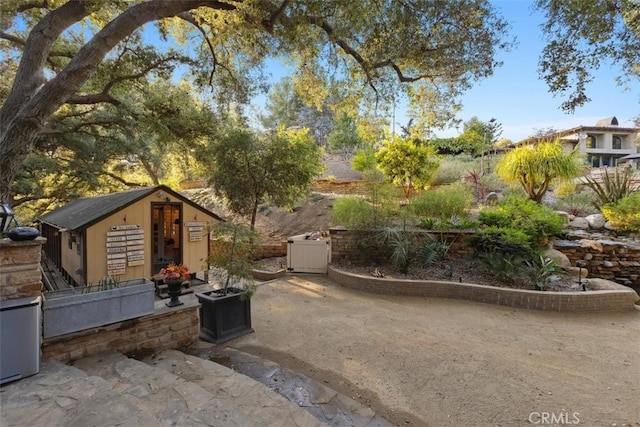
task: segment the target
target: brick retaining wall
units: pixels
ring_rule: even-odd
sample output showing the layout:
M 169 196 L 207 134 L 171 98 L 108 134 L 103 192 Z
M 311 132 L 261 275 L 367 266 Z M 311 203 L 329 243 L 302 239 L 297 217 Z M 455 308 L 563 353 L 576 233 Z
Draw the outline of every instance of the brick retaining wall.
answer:
M 200 304 L 196 302 L 190 302 L 185 299 L 183 306 L 171 309 L 163 306 L 165 301 L 159 301 L 154 314 L 102 327 L 48 339 L 42 343 L 42 356 L 46 358 L 53 358 L 65 363 L 69 361 L 97 354 L 109 350 L 115 350 L 125 354 L 139 351 L 152 350 L 174 349 L 195 343 L 199 338 L 199 319 L 198 312 Z
M 411 280 L 383 279 L 348 273 L 329 266 L 328 276 L 332 281 L 350 289 L 388 295 L 452 298 L 519 308 L 533 309 L 547 311 L 574 312 L 620 311 L 633 309 L 634 302 L 638 299 L 638 295 L 632 290 L 610 290 L 579 292 L 546 292 L 521 290 L 455 282 Z

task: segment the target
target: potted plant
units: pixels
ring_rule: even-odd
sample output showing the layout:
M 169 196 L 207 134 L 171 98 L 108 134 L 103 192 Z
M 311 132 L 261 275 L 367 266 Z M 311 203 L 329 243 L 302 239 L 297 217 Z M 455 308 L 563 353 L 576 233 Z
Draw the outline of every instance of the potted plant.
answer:
M 101 280 L 98 284 L 45 292 L 43 294 L 43 337 L 47 338 L 102 326 L 154 313 L 154 282 L 144 279 L 138 279 L 123 281 L 111 277 Z
M 172 262 L 164 268 L 160 270 L 160 273 L 163 277 L 164 282 L 167 286 L 167 292 L 171 300 L 165 303 L 169 307 L 171 307 L 183 305 L 183 303 L 178 299 L 182 292 L 182 288 L 185 281 L 189 280 L 191 276 L 186 265 L 182 264 L 178 265 Z
M 237 337 L 252 332 L 250 299 L 255 289 L 252 278 L 252 267 L 250 262 L 251 248 L 256 239 L 256 233 L 244 225 L 230 221 L 217 224 L 210 231 L 214 243 L 208 261 L 213 273 L 219 280 L 219 287 L 208 291 L 195 294 L 201 304 L 200 313 L 200 337 L 209 342 L 220 343 Z

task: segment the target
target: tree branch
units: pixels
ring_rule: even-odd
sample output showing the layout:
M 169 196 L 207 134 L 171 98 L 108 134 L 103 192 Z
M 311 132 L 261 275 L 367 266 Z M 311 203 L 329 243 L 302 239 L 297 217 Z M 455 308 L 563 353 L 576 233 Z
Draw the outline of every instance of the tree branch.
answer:
M 283 14 L 290 2 L 290 0 L 283 0 L 280 6 L 275 10 L 271 14 L 268 19 L 262 21 L 262 25 L 269 34 L 273 34 L 274 28 L 275 23 L 279 17 Z

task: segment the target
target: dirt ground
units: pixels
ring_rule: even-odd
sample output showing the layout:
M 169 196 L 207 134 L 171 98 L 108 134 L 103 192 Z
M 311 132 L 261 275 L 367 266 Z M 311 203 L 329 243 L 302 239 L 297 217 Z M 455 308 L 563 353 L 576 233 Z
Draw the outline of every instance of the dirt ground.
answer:
M 400 426 L 516 426 L 539 425 L 640 426 L 640 312 L 633 310 L 621 313 L 577 314 L 548 313 L 456 300 L 379 296 L 340 288 L 322 275 L 288 276 L 260 285 L 252 303 L 254 333 L 229 342 L 231 347 L 269 359 L 324 382 L 330 387 L 370 406 L 375 411 Z

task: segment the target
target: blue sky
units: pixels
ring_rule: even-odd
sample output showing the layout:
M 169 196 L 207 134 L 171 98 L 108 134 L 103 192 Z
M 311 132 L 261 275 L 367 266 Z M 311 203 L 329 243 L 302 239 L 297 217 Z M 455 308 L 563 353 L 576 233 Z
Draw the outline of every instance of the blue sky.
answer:
M 621 126 L 633 126 L 632 119 L 640 114 L 640 83 L 634 83 L 628 91 L 616 84 L 615 77 L 619 75 L 619 68 L 602 68 L 594 73 L 595 79 L 587 88 L 587 95 L 592 99 L 589 103 L 576 109 L 573 114 L 567 114 L 560 107 L 564 99 L 551 95 L 545 82 L 539 78 L 537 71 L 539 57 L 545 44 L 540 24 L 544 21 L 544 15 L 532 8 L 530 0 L 504 0 L 492 2 L 511 25 L 510 33 L 517 38 L 517 45 L 509 52 L 499 54 L 498 59 L 504 64 L 496 69 L 493 76 L 479 82 L 461 97 L 463 108 L 457 117 L 464 122 L 475 116 L 486 122 L 493 118 L 502 124 L 503 132 L 502 137 L 517 141 L 533 134 L 536 129 L 554 128 L 560 130 L 581 125 L 593 125 L 602 118 L 616 116 Z M 288 72 L 276 61 L 269 61 L 269 70 L 275 83 Z M 434 130 L 437 137 L 457 137 L 461 132 L 461 125 L 459 129 Z M 403 109 L 400 105 L 396 110 L 396 123 L 406 124 L 408 120 L 403 113 Z M 255 98 L 254 107 L 261 107 L 264 102 L 264 96 Z
M 634 126 L 630 119 L 640 115 L 640 83 L 635 83 L 628 92 L 616 84 L 615 77 L 619 75 L 619 69 L 604 68 L 597 71 L 594 80 L 587 88 L 587 95 L 593 100 L 584 106 L 579 108 L 572 114 L 566 114 L 560 107 L 563 99 L 554 97 L 549 93 L 545 82 L 538 77 L 537 66 L 539 56 L 544 46 L 544 42 L 540 25 L 545 17 L 539 12 L 533 12 L 531 2 L 519 0 L 493 2 L 511 25 L 511 32 L 517 37 L 518 45 L 510 52 L 499 55 L 498 59 L 504 62 L 503 66 L 497 69 L 492 77 L 478 83 L 462 97 L 463 109 L 457 116 L 464 122 L 474 116 L 485 122 L 494 117 L 503 125 L 503 137 L 516 141 L 527 137 L 537 129 L 552 127 L 559 130 L 581 125 L 593 125 L 600 119 L 616 115 L 621 126 Z M 457 136 L 461 130 L 450 129 L 445 131 L 436 132 L 439 137 Z

